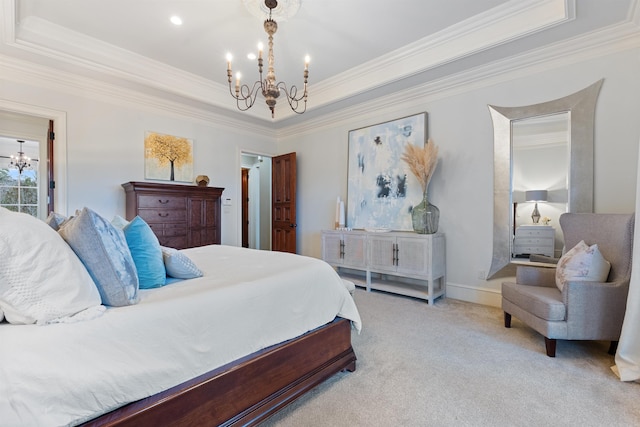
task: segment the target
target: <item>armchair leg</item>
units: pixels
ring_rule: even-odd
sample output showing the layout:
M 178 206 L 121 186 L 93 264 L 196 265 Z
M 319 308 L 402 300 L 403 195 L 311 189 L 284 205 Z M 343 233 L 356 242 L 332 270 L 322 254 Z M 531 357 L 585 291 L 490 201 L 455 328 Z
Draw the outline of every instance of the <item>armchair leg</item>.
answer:
M 608 354 L 613 355 L 615 355 L 617 350 L 618 345 L 618 341 L 617 340 L 615 341 L 611 341 L 610 348 L 609 346 Z
M 545 337 L 545 341 L 546 351 L 548 357 L 555 357 L 556 349 L 556 343 L 557 343 L 556 339 L 552 339 Z
M 511 314 L 504 312 L 504 324 L 505 328 L 510 328 L 511 326 Z

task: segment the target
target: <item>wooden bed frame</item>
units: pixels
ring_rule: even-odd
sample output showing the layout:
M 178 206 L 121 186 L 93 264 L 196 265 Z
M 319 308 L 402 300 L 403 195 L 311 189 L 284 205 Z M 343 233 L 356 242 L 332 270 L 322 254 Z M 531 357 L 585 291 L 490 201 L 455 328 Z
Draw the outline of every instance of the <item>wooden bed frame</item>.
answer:
M 341 370 L 356 371 L 356 357 L 351 345 L 351 324 L 347 319 L 337 318 L 333 321 L 298 338 L 284 342 L 252 354 L 160 393 L 132 403 L 87 422 L 82 426 L 116 426 L 120 427 L 137 426 L 215 426 L 256 425 L 314 387 Z

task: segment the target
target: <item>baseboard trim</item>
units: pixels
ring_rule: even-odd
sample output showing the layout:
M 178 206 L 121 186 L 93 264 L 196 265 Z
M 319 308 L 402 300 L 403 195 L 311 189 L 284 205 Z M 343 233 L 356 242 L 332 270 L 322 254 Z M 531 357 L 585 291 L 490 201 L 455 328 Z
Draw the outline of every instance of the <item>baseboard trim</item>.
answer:
M 453 284 L 449 282 L 446 286 L 446 297 L 459 300 L 485 305 L 497 307 L 501 307 L 501 292 L 497 290 L 476 287 L 458 284 Z

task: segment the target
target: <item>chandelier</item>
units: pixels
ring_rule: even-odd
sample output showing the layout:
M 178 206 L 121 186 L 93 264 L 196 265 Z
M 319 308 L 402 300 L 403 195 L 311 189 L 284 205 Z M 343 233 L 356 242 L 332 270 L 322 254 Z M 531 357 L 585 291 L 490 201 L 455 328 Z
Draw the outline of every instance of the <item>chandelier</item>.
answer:
M 22 174 L 23 170 L 31 167 L 31 158 L 25 156 L 23 151 L 22 144 L 26 141 L 22 140 L 16 140 L 20 143 L 20 148 L 17 156 L 11 155 L 10 165 L 18 170 L 20 175 Z
M 308 94 L 307 89 L 309 56 L 305 56 L 304 74 L 303 72 L 304 85 L 300 95 L 297 86 L 291 86 L 289 90 L 284 82 L 276 82 L 273 48 L 273 36 L 277 30 L 277 24 L 272 18 L 272 12 L 278 5 L 277 0 L 265 0 L 264 4 L 269 10 L 269 17 L 264 22 L 264 28 L 268 36 L 268 68 L 266 78 L 263 79 L 263 44 L 258 44 L 258 64 L 259 80 L 255 82 L 251 88 L 246 84 L 240 84 L 241 76 L 238 72 L 236 76 L 235 91 L 232 87 L 231 55 L 227 53 L 227 73 L 230 93 L 236 100 L 238 110 L 245 111 L 250 109 L 254 104 L 259 92 L 261 92 L 271 112 L 273 119 L 277 99 L 282 91 L 291 108 L 295 113 L 300 114 L 305 113 Z

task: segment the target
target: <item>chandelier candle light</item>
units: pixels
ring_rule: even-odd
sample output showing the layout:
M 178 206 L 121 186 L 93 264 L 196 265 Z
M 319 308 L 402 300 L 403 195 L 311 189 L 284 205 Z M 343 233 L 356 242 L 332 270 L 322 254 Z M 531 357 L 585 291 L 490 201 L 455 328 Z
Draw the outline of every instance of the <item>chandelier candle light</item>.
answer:
M 308 94 L 307 88 L 308 76 L 308 67 L 310 59 L 308 54 L 305 58 L 304 73 L 304 84 L 302 93 L 298 96 L 298 88 L 294 85 L 288 90 L 284 82 L 276 82 L 273 48 L 273 36 L 277 30 L 277 24 L 272 18 L 272 10 L 278 6 L 277 0 L 265 0 L 265 4 L 269 10 L 269 17 L 264 22 L 264 28 L 268 36 L 268 67 L 267 76 L 263 80 L 263 46 L 261 42 L 258 46 L 259 51 L 258 60 L 259 80 L 254 83 L 252 88 L 245 84 L 240 84 L 241 78 L 240 72 L 236 74 L 235 91 L 232 87 L 232 79 L 231 54 L 227 54 L 227 73 L 230 92 L 237 102 L 238 110 L 245 111 L 251 108 L 255 102 L 258 92 L 262 93 L 271 112 L 272 119 L 274 116 L 274 112 L 277 100 L 282 90 L 292 110 L 298 114 L 305 113 Z

